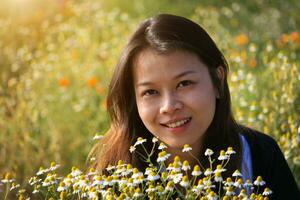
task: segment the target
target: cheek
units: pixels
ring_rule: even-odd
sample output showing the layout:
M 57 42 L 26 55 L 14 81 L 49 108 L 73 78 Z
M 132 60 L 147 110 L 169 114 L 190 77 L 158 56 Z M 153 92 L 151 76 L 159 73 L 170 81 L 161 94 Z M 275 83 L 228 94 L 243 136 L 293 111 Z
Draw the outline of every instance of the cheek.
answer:
M 137 106 L 139 115 L 145 125 L 146 125 L 152 122 L 153 121 L 154 121 L 156 114 L 156 108 L 154 104 L 150 104 L 139 102 L 137 102 Z

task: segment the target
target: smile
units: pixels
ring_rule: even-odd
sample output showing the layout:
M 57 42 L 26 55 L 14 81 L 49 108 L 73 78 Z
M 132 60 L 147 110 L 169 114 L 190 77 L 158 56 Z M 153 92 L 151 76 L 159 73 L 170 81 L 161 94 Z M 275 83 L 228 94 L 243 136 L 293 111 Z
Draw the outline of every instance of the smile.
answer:
M 170 128 L 176 128 L 188 123 L 189 122 L 191 121 L 191 117 L 178 121 L 171 123 L 166 124 L 164 125 Z

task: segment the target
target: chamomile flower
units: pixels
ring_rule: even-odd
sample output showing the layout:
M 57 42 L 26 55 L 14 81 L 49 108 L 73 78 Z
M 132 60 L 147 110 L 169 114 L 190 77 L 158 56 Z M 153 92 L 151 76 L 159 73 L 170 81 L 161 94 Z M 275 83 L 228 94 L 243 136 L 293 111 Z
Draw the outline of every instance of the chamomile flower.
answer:
M 226 155 L 224 150 L 222 150 L 221 149 L 220 154 L 218 158 L 218 160 L 222 160 L 220 161 L 225 160 L 226 160 L 230 157 L 227 155 Z
M 271 194 L 272 194 L 272 190 L 268 189 L 270 188 L 265 188 L 263 194 L 261 195 L 267 196 Z
M 202 173 L 200 169 L 200 166 L 199 165 L 195 165 L 192 172 L 192 176 L 200 176 Z
M 181 173 L 177 173 L 174 175 L 174 179 L 173 180 L 175 184 L 179 183 L 181 180 L 183 176 L 183 174 Z
M 247 179 L 244 184 L 244 187 L 252 187 L 253 185 L 253 183 L 248 179 Z
M 142 193 L 140 188 L 136 188 L 134 193 L 133 196 L 133 197 L 137 199 L 143 196 L 143 193 Z
M 117 166 L 113 166 L 109 164 L 107 168 L 106 169 L 107 171 L 111 171 L 115 169 L 116 167 Z
M 71 172 L 72 177 L 76 177 L 80 175 L 82 175 L 82 171 L 75 167 L 72 167 Z
M 11 187 L 10 190 L 11 191 L 15 189 L 20 187 L 20 184 L 15 184 L 17 183 L 13 182 Z
M 136 147 L 134 146 L 130 146 L 129 150 L 131 154 L 132 153 L 136 150 Z
M 154 192 L 158 189 L 152 184 L 150 184 L 148 188 L 146 190 L 147 193 Z
M 226 155 L 231 155 L 236 153 L 233 149 L 232 147 L 228 147 L 226 153 Z
M 191 148 L 189 144 L 185 144 L 182 150 L 182 152 L 188 152 L 192 150 L 192 146 Z
M 262 178 L 261 176 L 258 176 L 254 182 L 254 185 L 261 186 L 262 186 L 266 183 L 265 182 Z
M 198 191 L 202 191 L 203 190 L 205 186 L 204 187 L 203 181 L 201 178 L 198 182 L 198 183 L 196 187 Z
M 223 168 L 222 165 L 217 165 L 217 167 L 214 172 L 215 173 L 221 172 L 219 173 L 221 173 L 226 171 L 227 170 Z
M 167 151 L 162 151 L 158 153 L 157 163 L 158 161 L 158 163 L 166 161 L 166 160 L 172 155 L 165 152 Z
M 212 191 L 211 190 L 207 196 L 207 199 L 210 200 L 217 200 L 218 199 L 218 195 L 214 192 Z
M 154 143 L 158 142 L 158 138 L 154 137 L 152 139 L 153 144 Z
M 143 137 L 138 137 L 138 138 L 135 144 L 133 145 L 135 146 L 140 145 L 146 142 L 148 140 L 141 138 Z
M 234 177 L 242 177 L 242 175 L 239 170 L 235 170 L 233 174 L 231 175 Z
M 241 178 L 237 179 L 237 180 L 234 184 L 235 187 L 237 188 L 241 188 L 243 186 L 243 182 Z
M 93 177 L 93 181 L 92 186 L 97 186 L 102 184 L 103 182 L 103 180 L 101 176 L 99 175 L 97 175 Z
M 54 171 L 60 167 L 60 165 L 55 163 L 56 162 L 51 162 L 50 166 L 49 171 Z
M 133 171 L 133 173 L 131 177 L 132 178 L 134 179 L 139 177 L 140 176 L 144 174 L 142 172 L 138 172 L 140 171 L 136 168 L 134 168 Z
M 104 136 L 99 133 L 96 133 L 93 138 L 93 140 L 101 140 L 103 137 Z
M 228 177 L 224 183 L 225 186 L 228 187 L 235 185 L 234 184 L 234 183 L 230 177 Z
M 182 180 L 180 181 L 180 185 L 185 188 L 189 186 L 189 183 L 188 176 L 183 176 Z
M 230 196 L 231 196 L 235 195 L 234 188 L 231 186 L 225 188 L 226 190 L 226 191 L 225 195 Z
M 39 176 L 43 174 L 47 173 L 47 169 L 46 171 L 43 167 L 40 167 L 38 173 L 37 171 L 36 175 Z
M 246 190 L 245 189 L 241 189 L 241 190 L 238 196 L 240 199 L 247 198 Z
M 90 168 L 88 174 L 86 175 L 91 176 L 98 174 L 97 173 L 94 168 Z
M 159 150 L 163 150 L 167 148 L 167 146 L 162 142 L 161 142 L 158 148 Z
M 180 172 L 181 170 L 181 165 L 178 163 L 173 163 L 173 167 L 172 171 L 176 172 Z
M 223 180 L 222 175 L 221 177 L 221 172 L 216 172 L 215 175 L 214 180 L 217 182 L 222 182 Z
M 173 191 L 175 186 L 174 187 L 174 182 L 173 181 L 169 181 L 167 184 L 167 186 L 165 188 L 166 191 Z
M 159 179 L 160 177 L 158 174 L 153 171 L 151 172 L 150 172 L 147 178 L 147 180 L 151 181 L 155 181 Z
M 205 155 L 205 156 L 209 156 L 213 155 L 214 151 L 213 153 L 213 150 L 212 150 L 208 148 L 207 150 L 206 148 Z
M 213 172 L 210 168 L 207 168 L 204 173 L 205 176 L 208 176 L 214 173 Z
M 58 192 L 66 191 L 68 187 L 67 188 L 64 182 L 60 182 L 59 185 L 59 187 L 57 189 Z
M 29 180 L 29 184 L 32 185 L 34 185 L 41 182 L 42 180 L 43 179 L 38 179 L 35 175 L 33 178 L 32 176 Z
M 187 160 L 186 159 L 183 163 L 182 168 L 183 171 L 187 171 L 191 169 L 191 168 Z

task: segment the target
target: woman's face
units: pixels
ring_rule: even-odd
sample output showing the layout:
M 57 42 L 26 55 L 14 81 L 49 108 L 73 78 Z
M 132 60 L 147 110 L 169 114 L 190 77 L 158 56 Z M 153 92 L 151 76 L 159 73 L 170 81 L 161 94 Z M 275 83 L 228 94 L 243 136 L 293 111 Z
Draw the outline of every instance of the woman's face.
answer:
M 140 53 L 136 58 L 133 71 L 136 100 L 139 115 L 148 130 L 171 148 L 182 148 L 184 144 L 188 144 L 197 149 L 201 146 L 203 136 L 207 130 L 213 119 L 215 111 L 216 101 L 218 94 L 212 83 L 207 67 L 201 62 L 195 54 L 190 53 L 183 51 L 175 51 L 168 54 L 157 54 L 154 50 L 147 49 Z

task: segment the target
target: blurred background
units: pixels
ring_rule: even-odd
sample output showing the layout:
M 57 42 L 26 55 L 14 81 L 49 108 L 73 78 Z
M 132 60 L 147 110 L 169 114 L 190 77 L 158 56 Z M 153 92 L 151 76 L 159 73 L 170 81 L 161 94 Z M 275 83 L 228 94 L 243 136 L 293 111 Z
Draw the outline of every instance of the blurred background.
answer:
M 37 172 L 40 166 L 49 166 L 50 162 L 54 161 L 60 164 L 62 173 L 68 173 L 73 165 L 84 170 L 88 154 L 95 142 L 92 138 L 97 133 L 103 133 L 107 130 L 109 121 L 106 112 L 106 93 L 112 70 L 122 49 L 130 35 L 140 22 L 150 16 L 165 12 L 185 16 L 202 25 L 214 39 L 228 60 L 230 68 L 229 80 L 234 114 L 238 122 L 269 134 L 277 140 L 299 184 L 300 180 L 300 54 L 300 1 L 284 0 L 273 1 L 265 0 L 240 1 L 182 0 L 163 0 L 159 1 L 143 0 L 135 0 L 129 1 L 117 0 L 1 0 L 0 5 L 0 176 L 6 172 L 12 172 L 19 182 L 23 183 Z

